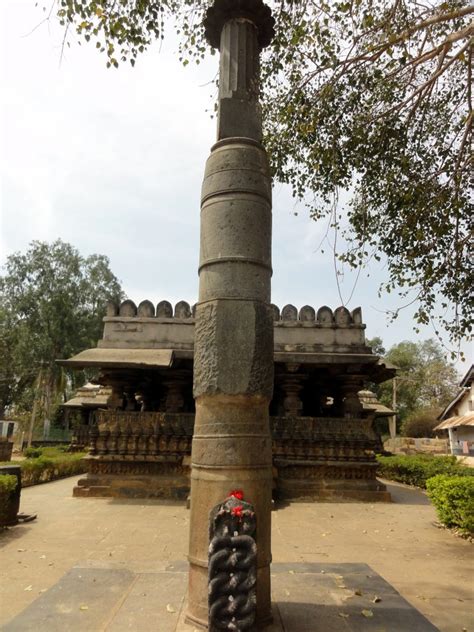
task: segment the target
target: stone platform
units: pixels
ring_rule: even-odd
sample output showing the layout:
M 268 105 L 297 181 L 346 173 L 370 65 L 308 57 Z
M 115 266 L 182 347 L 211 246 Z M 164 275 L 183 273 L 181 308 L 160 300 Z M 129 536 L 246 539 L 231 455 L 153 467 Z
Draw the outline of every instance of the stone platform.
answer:
M 2 628 L 2 632 L 149 632 L 193 632 L 197 629 L 184 623 L 188 564 L 182 560 L 162 567 L 153 572 L 134 572 L 120 565 L 90 562 L 75 566 L 54 585 Z M 388 583 L 367 565 L 359 563 L 335 564 L 303 563 L 297 564 L 276 563 L 271 566 L 274 623 L 266 628 L 266 632 L 411 632 L 436 632 L 437 628 L 412 606 Z

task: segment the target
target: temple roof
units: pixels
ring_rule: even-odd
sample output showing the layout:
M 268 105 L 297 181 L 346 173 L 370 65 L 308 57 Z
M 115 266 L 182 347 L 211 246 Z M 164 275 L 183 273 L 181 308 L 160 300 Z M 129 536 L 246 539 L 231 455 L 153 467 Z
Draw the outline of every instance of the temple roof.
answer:
M 374 412 L 376 417 L 387 417 L 395 415 L 395 412 L 389 408 L 379 402 L 375 394 L 371 391 L 366 390 L 358 391 L 358 396 L 363 408 L 364 412 Z
M 63 359 L 57 360 L 58 364 L 68 367 L 74 368 L 89 367 L 101 367 L 147 369 L 151 368 L 168 367 L 172 366 L 174 351 L 169 349 L 120 349 L 94 348 L 83 351 L 69 359 Z
M 196 307 L 184 301 L 180 301 L 173 307 L 169 301 L 161 301 L 155 306 L 151 300 L 143 300 L 138 306 L 130 299 L 119 304 L 109 303 L 104 321 L 103 338 L 99 340 L 97 348 L 84 351 L 69 359 L 58 360 L 59 364 L 72 368 L 93 367 L 107 369 L 156 369 L 176 366 L 183 361 L 192 361 L 194 353 L 194 332 Z M 307 304 L 299 309 L 289 303 L 281 309 L 272 303 L 271 307 L 274 324 L 274 361 L 278 364 L 296 364 L 304 366 L 306 370 L 319 370 L 332 367 L 338 372 L 344 372 L 350 368 L 351 372 L 363 374 L 371 381 L 379 383 L 395 376 L 395 367 L 375 354 L 366 341 L 361 309 L 357 308 L 350 311 L 342 305 L 334 310 L 326 306 L 315 309 Z
M 107 404 L 107 400 L 111 393 L 110 389 L 97 384 L 88 383 L 81 387 L 78 388 L 74 396 L 62 405 L 63 407 L 70 408 L 89 408 L 105 407 Z

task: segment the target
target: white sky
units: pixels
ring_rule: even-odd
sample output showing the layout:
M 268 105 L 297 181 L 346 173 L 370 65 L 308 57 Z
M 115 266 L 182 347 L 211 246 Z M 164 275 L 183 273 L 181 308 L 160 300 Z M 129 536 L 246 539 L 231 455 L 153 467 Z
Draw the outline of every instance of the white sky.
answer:
M 26 249 L 32 239 L 51 241 L 60 238 L 76 246 L 83 255 L 98 253 L 107 255 L 128 296 L 138 302 L 144 299 L 196 302 L 198 283 L 197 270 L 199 239 L 199 196 L 205 161 L 215 138 L 215 123 L 208 115 L 213 103 L 211 82 L 217 70 L 217 57 L 211 57 L 199 66 L 181 67 L 176 54 L 176 44 L 171 37 L 160 51 L 156 45 L 139 59 L 134 69 L 123 64 L 118 70 L 105 68 L 105 58 L 91 45 L 71 46 L 60 63 L 61 28 L 45 24 L 29 34 L 44 16 L 40 7 L 35 8 L 35 0 L 2 0 L 0 4 L 1 44 L 1 194 L 0 265 L 10 253 Z M 331 255 L 327 247 L 324 255 L 316 251 L 327 226 L 310 221 L 304 209 L 297 209 L 287 189 L 277 184 L 274 188 L 273 274 L 272 293 L 274 303 L 336 307 L 340 304 Z M 404 303 L 394 296 L 377 298 L 378 285 L 385 278 L 382 264 L 372 265 L 369 277 L 361 275 L 348 307 L 362 306 L 367 337 L 381 336 L 386 347 L 405 339 L 418 340 L 412 326 L 413 308 L 407 308 L 392 325 L 382 312 Z M 354 276 L 346 275 L 341 290 L 346 301 L 351 292 Z M 433 337 L 433 328 L 426 327 L 419 338 Z M 465 353 L 472 362 L 472 347 L 463 346 Z

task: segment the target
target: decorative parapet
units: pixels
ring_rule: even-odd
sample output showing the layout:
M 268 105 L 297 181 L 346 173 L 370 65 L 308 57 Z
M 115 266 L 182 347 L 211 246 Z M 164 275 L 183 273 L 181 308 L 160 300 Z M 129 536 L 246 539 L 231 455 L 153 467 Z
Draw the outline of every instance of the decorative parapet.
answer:
M 277 306 L 272 304 L 274 319 L 274 323 L 294 324 L 303 323 L 307 326 L 338 327 L 350 327 L 352 326 L 365 327 L 362 322 L 362 314 L 360 306 L 356 308 L 351 312 L 343 306 L 338 307 L 335 311 L 326 306 L 322 306 L 316 311 L 312 306 L 306 305 L 299 310 L 294 306 L 290 304 L 284 306 L 281 311 Z
M 169 301 L 163 300 L 155 304 L 147 299 L 136 305 L 132 300 L 125 300 L 119 305 L 109 302 L 104 320 L 104 335 L 97 345 L 101 348 L 141 349 L 173 349 L 193 354 L 196 305 L 191 306 L 187 301 L 179 301 L 173 306 Z M 284 353 L 318 353 L 337 354 L 352 353 L 373 355 L 371 350 L 366 344 L 361 309 L 357 308 L 351 311 L 342 306 L 333 311 L 327 305 L 316 309 L 308 304 L 299 309 L 290 303 L 281 309 L 272 303 L 274 327 L 274 351 Z
M 127 299 L 121 303 L 117 304 L 111 301 L 107 303 L 106 312 L 106 319 L 111 318 L 147 318 L 168 319 L 172 318 L 181 319 L 188 319 L 194 317 L 195 306 L 191 307 L 186 301 L 180 301 L 175 305 L 174 310 L 172 304 L 165 300 L 159 302 L 156 306 L 149 300 L 145 300 L 139 303 L 138 307 L 132 300 Z
M 362 312 L 360 306 L 350 311 L 342 305 L 333 311 L 329 306 L 321 306 L 317 311 L 312 306 L 306 305 L 299 309 L 291 304 L 287 304 L 281 309 L 273 303 L 272 306 L 274 324 L 286 326 L 297 326 L 301 323 L 305 326 L 324 327 L 355 327 L 365 328 L 362 319 Z M 138 306 L 131 300 L 127 299 L 120 304 L 108 302 L 106 312 L 106 318 L 143 318 L 187 320 L 194 319 L 196 307 L 183 300 L 176 303 L 173 309 L 171 302 L 164 300 L 159 302 L 156 306 L 149 300 L 142 301 Z

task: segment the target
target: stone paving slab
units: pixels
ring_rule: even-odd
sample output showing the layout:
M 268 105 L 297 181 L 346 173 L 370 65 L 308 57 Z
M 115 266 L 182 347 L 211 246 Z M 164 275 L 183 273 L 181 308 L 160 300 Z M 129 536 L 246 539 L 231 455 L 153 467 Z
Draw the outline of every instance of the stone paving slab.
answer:
M 51 588 L 37 599 L 9 623 L 1 628 L 6 632 L 68 632 L 100 630 L 104 628 L 111 613 L 123 596 L 136 580 L 136 576 L 128 570 L 106 569 L 72 568 L 65 576 Z
M 435 632 L 437 629 L 399 594 L 395 589 L 367 565 L 359 563 L 333 564 L 273 564 L 272 569 L 273 598 L 277 604 L 282 623 L 282 629 L 286 632 L 344 632 Z
M 74 567 L 55 585 L 1 629 L 5 632 L 149 632 L 194 632 L 195 628 L 185 623 L 185 596 L 187 584 L 187 564 L 179 560 L 158 572 L 135 573 L 123 568 Z M 326 564 L 313 563 L 289 564 L 279 563 L 271 567 L 274 621 L 265 631 L 274 632 L 437 632 L 436 628 L 389 584 L 364 563 Z

